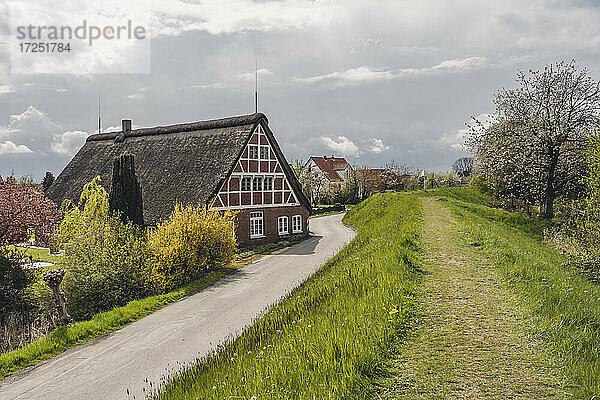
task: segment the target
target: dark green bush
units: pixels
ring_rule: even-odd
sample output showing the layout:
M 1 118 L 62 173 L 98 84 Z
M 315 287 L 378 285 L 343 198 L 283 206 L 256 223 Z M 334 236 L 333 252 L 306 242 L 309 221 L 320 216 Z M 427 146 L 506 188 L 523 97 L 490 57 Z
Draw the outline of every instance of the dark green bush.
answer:
M 31 336 L 31 325 L 35 318 L 35 302 L 29 295 L 29 287 L 35 278 L 35 274 L 31 271 L 23 269 L 21 264 L 24 257 L 22 252 L 15 250 L 10 250 L 5 247 L 0 247 L 0 338 L 0 353 L 12 350 L 27 342 Z
M 113 170 L 112 185 L 109 197 L 109 206 L 111 211 L 118 211 L 123 222 L 131 221 L 135 224 L 143 226 L 143 214 L 142 191 L 135 172 L 134 156 L 131 154 L 123 154 L 114 160 Z
M 25 256 L 17 250 L 10 250 L 6 247 L 0 246 L 0 319 L 11 312 L 22 311 L 30 308 L 29 301 L 26 289 L 32 282 L 33 277 L 31 273 L 21 267 L 21 262 Z

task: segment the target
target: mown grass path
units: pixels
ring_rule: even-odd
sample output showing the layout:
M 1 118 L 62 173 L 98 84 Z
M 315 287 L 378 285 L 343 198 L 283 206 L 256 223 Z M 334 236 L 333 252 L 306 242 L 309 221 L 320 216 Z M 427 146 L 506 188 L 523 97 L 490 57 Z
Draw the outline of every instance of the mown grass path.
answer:
M 413 338 L 401 346 L 395 359 L 390 362 L 390 377 L 383 381 L 378 398 L 393 399 L 457 399 L 461 398 L 484 399 L 547 399 L 564 398 L 558 373 L 545 358 L 542 349 L 529 340 L 526 317 L 492 266 L 464 239 L 450 213 L 441 202 L 433 198 L 422 198 L 425 223 L 422 237 L 424 274 L 422 285 L 420 317 L 416 323 L 417 329 Z

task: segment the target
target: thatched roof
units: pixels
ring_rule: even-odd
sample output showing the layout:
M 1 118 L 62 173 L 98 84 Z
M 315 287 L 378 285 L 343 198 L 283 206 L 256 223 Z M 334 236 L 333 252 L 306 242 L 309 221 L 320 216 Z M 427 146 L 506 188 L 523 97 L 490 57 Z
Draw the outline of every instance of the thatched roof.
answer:
M 264 114 L 258 113 L 243 116 L 214 120 L 92 135 L 58 177 L 47 193 L 48 197 L 60 205 L 64 199 L 78 200 L 83 186 L 99 175 L 103 186 L 110 192 L 113 161 L 119 154 L 128 153 L 135 155 L 136 174 L 142 187 L 144 209 L 144 223 L 151 225 L 168 218 L 177 201 L 186 204 L 207 203 L 211 200 L 230 173 L 258 124 L 262 125 L 271 143 L 300 202 L 310 207 L 297 182 L 268 126 L 268 120 Z

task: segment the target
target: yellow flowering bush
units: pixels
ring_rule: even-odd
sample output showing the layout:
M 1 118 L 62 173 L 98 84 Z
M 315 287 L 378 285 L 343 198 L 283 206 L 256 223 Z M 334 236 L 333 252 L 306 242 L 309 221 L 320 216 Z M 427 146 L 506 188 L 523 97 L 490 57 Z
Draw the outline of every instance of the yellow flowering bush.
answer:
M 209 209 L 205 206 L 184 206 L 177 204 L 171 216 L 166 222 L 159 224 L 150 239 L 150 246 L 154 254 L 154 261 L 151 276 L 154 282 L 160 290 L 167 291 L 186 283 L 196 278 L 203 272 L 211 268 L 225 265 L 232 260 L 236 249 L 235 226 L 235 213 L 229 210 L 222 212 Z

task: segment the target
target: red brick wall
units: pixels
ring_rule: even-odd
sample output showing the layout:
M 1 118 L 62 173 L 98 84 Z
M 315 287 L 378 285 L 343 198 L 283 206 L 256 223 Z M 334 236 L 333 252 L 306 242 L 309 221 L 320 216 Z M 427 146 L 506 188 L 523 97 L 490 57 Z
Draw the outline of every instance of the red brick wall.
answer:
M 239 248 L 249 248 L 271 242 L 274 242 L 308 234 L 308 220 L 309 212 L 305 206 L 301 205 L 297 206 L 289 206 L 275 207 L 255 208 L 240 210 L 237 215 L 237 229 L 236 234 Z M 263 225 L 264 237 L 258 238 L 250 239 L 250 212 L 263 211 Z M 290 234 L 280 236 L 278 233 L 278 216 L 288 216 L 289 230 Z M 299 234 L 292 234 L 292 216 L 301 214 L 302 218 L 303 232 Z

